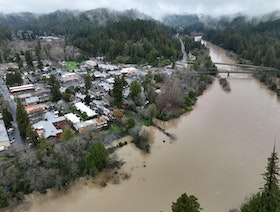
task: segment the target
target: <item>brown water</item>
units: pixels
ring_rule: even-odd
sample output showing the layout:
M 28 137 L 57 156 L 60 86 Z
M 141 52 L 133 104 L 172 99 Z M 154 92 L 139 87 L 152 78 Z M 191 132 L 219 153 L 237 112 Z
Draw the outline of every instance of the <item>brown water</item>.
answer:
M 79 184 L 73 187 L 68 194 L 54 194 L 58 197 L 52 198 L 53 192 L 46 195 L 31 195 L 27 198 L 33 203 L 29 211 L 36 212 L 63 211 L 72 212 L 81 211 L 85 212 L 89 211 L 104 212 L 112 211 L 117 212 L 150 212 L 171 211 L 171 204 L 184 192 L 197 196 L 201 205 L 206 212 L 226 212 L 230 209 L 239 207 L 245 197 L 257 191 L 262 185 L 262 179 L 261 174 L 265 169 L 267 158 L 272 150 L 275 138 L 279 144 L 280 136 L 280 106 L 277 97 L 251 77 L 241 77 L 232 75 L 229 79 L 231 86 L 231 93 L 225 93 L 220 87 L 217 81 L 200 97 L 193 111 L 175 120 L 163 123 L 168 132 L 176 134 L 177 140 L 172 142 L 156 129 L 150 129 L 153 142 L 150 155 L 143 154 L 132 145 L 125 146 L 117 154 L 127 162 L 122 168 L 131 174 L 131 178 L 116 185 L 110 184 L 104 188 L 97 188 L 93 184 L 85 185 Z M 211 47 L 211 56 L 215 62 L 225 62 L 229 60 L 222 49 Z

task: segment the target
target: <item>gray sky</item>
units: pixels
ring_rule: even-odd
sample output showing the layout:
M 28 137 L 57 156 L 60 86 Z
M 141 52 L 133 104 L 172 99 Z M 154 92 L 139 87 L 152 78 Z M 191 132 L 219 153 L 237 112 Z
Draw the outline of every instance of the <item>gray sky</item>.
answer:
M 280 9 L 280 0 L 269 0 L 271 1 L 263 0 L 0 0 L 0 12 L 8 13 L 19 12 L 48 13 L 59 9 L 82 10 L 88 10 L 103 7 L 119 10 L 131 9 L 133 8 L 159 19 L 162 14 L 170 13 L 185 14 L 195 14 L 193 13 L 199 14 L 220 15 L 233 14 L 241 12 L 247 13 L 253 15 L 263 14 Z

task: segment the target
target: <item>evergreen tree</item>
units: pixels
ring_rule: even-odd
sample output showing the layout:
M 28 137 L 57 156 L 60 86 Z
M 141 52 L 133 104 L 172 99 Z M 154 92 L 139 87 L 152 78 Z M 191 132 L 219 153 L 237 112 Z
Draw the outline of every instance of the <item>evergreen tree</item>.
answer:
M 280 211 L 280 202 L 279 177 L 279 160 L 276 150 L 275 152 L 275 147 L 274 145 L 273 151 L 268 159 L 268 163 L 266 168 L 266 172 L 263 174 L 263 178 L 265 182 L 263 187 L 260 192 L 259 192 L 251 197 L 250 200 L 242 205 L 241 210 L 243 212 L 263 212 L 261 211 L 268 212 L 276 212 Z
M 43 65 L 40 55 L 37 59 L 38 63 L 38 67 L 37 65 L 38 69 L 42 70 L 43 69 Z
M 198 200 L 195 196 L 191 195 L 189 196 L 185 193 L 184 192 L 177 200 L 177 201 L 172 203 L 172 212 L 199 212 L 203 209 L 200 208 L 200 203 L 199 205 Z
M 56 102 L 60 100 L 62 97 L 62 95 L 60 91 L 60 86 L 59 82 L 54 75 L 51 75 L 49 79 L 49 83 L 48 83 L 51 87 L 51 89 L 52 101 Z
M 28 67 L 33 68 L 33 60 L 32 55 L 30 51 L 26 51 L 25 53 L 25 57 L 26 61 Z
M 16 61 L 18 64 L 19 68 L 22 68 L 23 66 L 23 61 L 21 59 L 19 54 L 17 52 L 16 57 Z
M 11 123 L 13 120 L 12 114 L 11 113 L 7 107 L 3 108 L 2 112 L 3 120 L 5 124 L 6 127 L 11 127 Z
M 36 134 L 34 130 L 34 128 L 33 130 L 30 124 L 28 124 L 26 128 L 26 141 L 29 143 L 31 143 L 36 146 L 39 142 L 38 142 Z
M 151 86 L 153 78 L 153 75 L 151 71 L 148 71 L 148 72 L 145 77 L 142 84 L 144 88 L 145 92 L 147 90 L 149 86 Z
M 6 75 L 6 84 L 7 86 L 22 85 L 23 83 L 22 76 L 20 72 L 21 71 L 16 70 L 18 71 L 12 70 L 14 69 L 9 69 L 9 71 Z
M 141 85 L 136 81 L 134 81 L 131 83 L 129 97 L 130 95 L 131 100 L 135 102 L 139 97 L 139 96 L 141 92 Z
M 122 106 L 123 90 L 123 82 L 122 78 L 118 77 L 116 77 L 115 80 L 113 88 L 113 92 L 114 102 L 116 106 L 120 108 Z
M 91 99 L 90 95 L 86 95 L 86 98 L 85 96 L 84 100 L 86 104 L 90 104 L 91 103 Z
M 30 126 L 28 114 L 27 113 L 24 107 L 24 106 L 18 98 L 17 100 L 16 117 L 17 122 L 20 133 L 20 135 L 24 140 L 27 136 L 27 135 L 26 131 L 29 124 Z
M 102 170 L 105 166 L 108 156 L 108 154 L 104 146 L 101 142 L 97 142 L 97 143 L 92 144 L 90 151 L 86 156 L 85 159 L 85 164 L 88 171 L 91 175 L 93 175 L 98 171 Z
M 279 179 L 279 159 L 276 151 L 275 150 L 275 145 L 271 154 L 271 157 L 268 158 L 268 164 L 266 168 L 266 172 L 263 174 L 263 178 L 265 182 L 262 194 L 262 197 L 264 201 L 264 204 L 267 210 L 273 212 L 274 210 L 275 212 L 278 207 L 280 210 L 280 200 Z
M 92 81 L 90 75 L 87 74 L 84 79 L 85 83 L 86 94 L 87 92 L 88 94 L 88 89 L 89 91 L 92 85 Z

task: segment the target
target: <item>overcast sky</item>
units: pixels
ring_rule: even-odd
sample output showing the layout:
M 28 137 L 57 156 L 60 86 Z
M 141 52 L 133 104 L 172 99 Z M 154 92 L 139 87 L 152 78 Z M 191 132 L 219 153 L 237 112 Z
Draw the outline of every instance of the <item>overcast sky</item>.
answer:
M 152 16 L 156 18 L 160 18 L 162 14 L 170 13 L 185 14 L 199 14 L 220 15 L 233 14 L 242 12 L 254 15 L 269 13 L 270 11 L 280 10 L 280 0 L 0 0 L 0 12 L 8 13 L 19 12 L 48 13 L 57 10 L 67 9 L 74 10 L 89 10 L 102 7 L 105 7 L 118 10 L 132 9 L 133 8 Z

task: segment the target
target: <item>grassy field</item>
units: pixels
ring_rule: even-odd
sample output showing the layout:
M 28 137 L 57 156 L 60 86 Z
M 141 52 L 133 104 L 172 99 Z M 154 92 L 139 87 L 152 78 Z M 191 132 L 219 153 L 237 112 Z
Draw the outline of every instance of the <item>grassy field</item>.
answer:
M 65 68 L 66 71 L 73 70 L 79 68 L 80 68 L 80 66 L 78 62 L 72 61 L 67 61 L 67 66 Z

